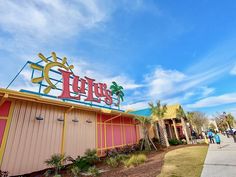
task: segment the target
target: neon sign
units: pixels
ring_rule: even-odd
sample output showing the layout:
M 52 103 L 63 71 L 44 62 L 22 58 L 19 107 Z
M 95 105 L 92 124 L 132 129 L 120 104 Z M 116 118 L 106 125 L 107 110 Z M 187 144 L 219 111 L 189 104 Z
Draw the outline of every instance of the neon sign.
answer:
M 57 57 L 55 52 L 52 52 L 52 60 L 46 57 L 42 54 L 38 55 L 40 59 L 44 62 L 44 66 L 40 65 L 37 63 L 31 63 L 30 67 L 34 70 L 42 72 L 42 75 L 39 77 L 32 77 L 31 81 L 38 84 L 42 85 L 42 81 L 46 83 L 45 88 L 43 91 L 44 94 L 49 94 L 52 90 L 57 89 L 61 91 L 60 95 L 57 95 L 57 98 L 61 99 L 72 100 L 80 100 L 83 95 L 83 101 L 93 103 L 91 102 L 98 103 L 104 102 L 106 105 L 110 106 L 113 104 L 119 107 L 121 101 L 123 101 L 124 94 L 123 91 L 123 87 L 118 85 L 115 81 L 111 83 L 110 90 L 106 83 L 97 83 L 94 79 L 87 77 L 82 77 L 75 75 L 73 71 L 74 67 L 73 65 L 68 65 L 66 58 L 61 59 Z M 53 71 L 61 75 L 61 79 L 59 80 L 53 79 L 49 71 Z M 57 83 L 61 81 L 61 88 L 58 88 Z M 113 95 L 117 96 L 114 102 Z M 52 82 L 56 80 L 56 84 Z

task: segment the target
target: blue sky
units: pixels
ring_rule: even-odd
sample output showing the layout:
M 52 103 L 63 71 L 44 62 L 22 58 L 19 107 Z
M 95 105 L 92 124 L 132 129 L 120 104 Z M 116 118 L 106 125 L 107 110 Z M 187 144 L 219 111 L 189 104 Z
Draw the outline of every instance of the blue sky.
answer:
M 236 115 L 236 11 L 236 2 L 232 0 L 224 1 L 215 1 L 201 0 L 197 1 L 143 0 L 98 1 L 88 0 L 84 1 L 80 0 L 67 2 L 61 0 L 49 1 L 44 0 L 40 1 L 12 0 L 8 1 L 0 0 L 0 60 L 2 65 L 0 75 L 0 87 L 5 87 L 27 60 L 36 61 L 39 51 L 48 57 L 53 50 L 61 57 L 66 56 L 70 63 L 74 64 L 78 74 L 89 76 L 108 83 L 114 80 L 124 86 L 126 95 L 123 109 L 138 109 L 146 107 L 148 102 L 160 99 L 167 104 L 181 103 L 187 111 L 197 110 L 204 111 L 209 115 L 224 111 L 231 112 Z M 22 88 L 35 89 L 29 82 L 30 71 L 26 69 L 18 80 L 12 85 L 11 89 L 18 89 Z

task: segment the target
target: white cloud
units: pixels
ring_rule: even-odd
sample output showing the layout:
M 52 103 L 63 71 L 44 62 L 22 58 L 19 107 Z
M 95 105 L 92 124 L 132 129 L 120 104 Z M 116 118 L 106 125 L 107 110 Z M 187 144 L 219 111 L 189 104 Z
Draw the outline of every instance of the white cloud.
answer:
M 111 86 L 112 81 L 114 81 L 118 83 L 119 85 L 123 86 L 125 90 L 130 90 L 139 88 L 144 86 L 142 84 L 138 84 L 132 79 L 128 76 L 123 74 L 124 73 L 115 74 L 114 71 L 107 69 L 110 68 L 106 65 L 104 65 L 99 63 L 93 62 L 93 64 L 88 63 L 86 59 L 78 59 L 77 61 L 73 60 L 73 63 L 75 67 L 74 72 L 76 75 L 80 75 L 82 77 L 86 76 L 89 77 L 96 79 L 96 81 L 101 82 L 107 83 L 109 87 L 110 84 Z
M 185 74 L 175 70 L 164 70 L 163 68 L 159 67 L 157 67 L 154 71 L 154 72 L 146 76 L 145 80 L 148 84 L 149 86 L 149 96 L 158 98 L 159 97 L 163 97 L 163 96 L 171 93 L 176 92 L 176 86 L 182 81 L 186 78 Z
M 212 88 L 204 86 L 205 87 L 201 87 L 202 93 L 202 97 L 205 97 L 213 93 L 215 90 L 216 89 Z
M 235 75 L 236 75 L 236 65 L 233 65 L 235 66 L 231 69 L 230 74 Z
M 65 2 L 60 0 L 48 1 L 47 0 L 39 1 L 33 0 L 35 1 L 20 1 L 22 2 L 14 1 L 1 1 L 0 10 L 1 8 L 0 25 L 2 30 L 10 33 L 14 35 L 23 35 L 40 38 L 41 37 L 51 38 L 58 37 L 58 35 L 70 36 L 78 33 L 81 29 L 86 28 L 92 27 L 98 23 L 106 19 L 106 11 L 98 1 L 86 0 L 88 1 L 75 1 Z
M 192 104 L 185 105 L 187 106 L 185 107 L 192 108 L 197 108 L 208 107 L 212 107 L 221 105 L 225 104 L 236 103 L 236 93 L 226 93 L 228 94 L 223 94 L 221 95 L 208 97 L 200 100 Z
M 8 1 L 0 0 L 0 28 L 4 35 L 0 36 L 0 48 L 7 51 L 16 51 L 17 49 L 21 52 L 25 54 L 25 52 L 31 53 L 34 51 L 45 50 L 45 45 L 48 48 L 55 48 L 55 44 L 63 43 L 64 40 L 75 36 L 79 36 L 80 32 L 86 30 L 98 27 L 102 23 L 108 20 L 113 7 L 112 4 L 107 1 L 87 0 L 86 1 L 80 0 L 65 1 L 59 0 L 47 1 L 49 0 L 36 1 L 38 0 L 28 1 L 24 0 L 20 1 Z
M 160 67 L 157 67 L 154 71 L 154 72 L 146 76 L 146 82 L 148 83 L 149 97 L 153 98 L 164 99 L 172 97 L 175 94 L 181 94 L 183 95 L 182 99 L 186 99 L 192 96 L 197 94 L 202 97 L 204 97 L 214 92 L 214 90 L 215 89 L 204 86 L 207 83 L 211 82 L 219 75 L 225 71 L 225 69 L 213 68 L 212 69 L 205 72 L 201 72 L 200 74 L 191 75 L 175 70 L 166 70 Z

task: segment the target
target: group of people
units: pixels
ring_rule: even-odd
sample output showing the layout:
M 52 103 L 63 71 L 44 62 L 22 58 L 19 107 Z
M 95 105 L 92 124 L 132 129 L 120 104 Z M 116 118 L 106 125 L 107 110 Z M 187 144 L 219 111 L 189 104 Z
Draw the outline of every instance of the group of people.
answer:
M 208 138 L 210 143 L 213 144 L 215 143 L 219 145 L 220 148 L 221 139 L 220 141 L 220 135 L 219 137 L 218 132 L 215 132 L 211 130 L 206 131 L 208 132 L 202 132 L 202 133 L 201 137 L 204 138 L 204 137 Z M 193 129 L 191 132 L 192 143 L 194 144 L 198 143 L 196 142 L 197 138 L 197 134 Z M 206 138 L 206 142 L 208 143 L 208 141 Z
M 211 144 L 214 144 L 215 143 L 219 145 L 220 147 L 221 139 L 220 141 L 220 136 L 219 136 L 217 131 L 215 132 L 211 131 L 213 130 L 209 130 L 208 129 L 207 136 L 209 139 Z

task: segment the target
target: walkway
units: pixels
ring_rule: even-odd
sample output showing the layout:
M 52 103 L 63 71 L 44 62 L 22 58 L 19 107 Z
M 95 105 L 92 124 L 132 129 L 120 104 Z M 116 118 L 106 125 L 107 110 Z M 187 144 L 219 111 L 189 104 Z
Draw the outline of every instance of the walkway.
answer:
M 204 166 L 201 177 L 236 177 L 236 143 L 233 142 L 233 138 L 232 137 L 228 138 L 226 136 L 220 135 L 222 142 L 221 147 L 223 148 L 217 148 L 217 144 L 210 144 L 207 155 L 205 161 Z

